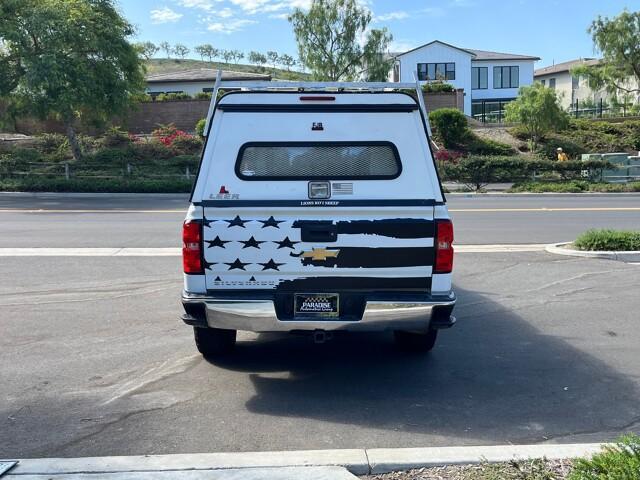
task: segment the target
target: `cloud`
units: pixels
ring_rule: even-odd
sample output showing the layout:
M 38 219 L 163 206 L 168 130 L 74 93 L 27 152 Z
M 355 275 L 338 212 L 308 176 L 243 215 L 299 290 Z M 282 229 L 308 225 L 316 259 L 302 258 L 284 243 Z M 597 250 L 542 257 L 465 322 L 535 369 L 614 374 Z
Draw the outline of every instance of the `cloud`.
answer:
M 224 22 L 217 22 L 211 23 L 207 26 L 207 30 L 220 33 L 229 34 L 242 30 L 246 26 L 257 23 L 257 21 L 248 19 L 237 19 Z
M 275 15 L 279 12 L 290 11 L 296 8 L 307 9 L 311 6 L 311 0 L 232 0 L 228 0 L 234 5 L 240 8 L 245 13 L 251 15 L 262 13 L 271 13 Z
M 174 11 L 168 7 L 164 7 L 159 9 L 151 10 L 150 15 L 152 23 L 156 24 L 171 23 L 176 22 L 184 15 Z
M 230 18 L 234 16 L 234 13 L 230 8 L 226 7 L 221 10 L 214 12 L 214 16 L 215 15 L 222 18 Z
M 473 6 L 476 4 L 475 0 L 451 0 L 451 5 L 455 7 L 466 7 Z
M 388 50 L 394 53 L 402 53 L 411 50 L 416 47 L 418 43 L 413 41 L 399 40 L 393 40 L 390 44 Z
M 445 15 L 446 15 L 446 10 L 440 7 L 427 7 L 423 9 L 420 12 L 424 15 L 432 17 L 441 17 Z
M 409 17 L 409 13 L 405 11 L 395 11 L 375 16 L 374 21 L 379 22 L 383 22 L 393 20 L 399 20 L 404 19 Z
M 214 2 L 211 0 L 179 0 L 178 3 L 182 6 L 186 8 L 196 8 L 201 9 L 206 11 L 210 11 L 213 7 Z

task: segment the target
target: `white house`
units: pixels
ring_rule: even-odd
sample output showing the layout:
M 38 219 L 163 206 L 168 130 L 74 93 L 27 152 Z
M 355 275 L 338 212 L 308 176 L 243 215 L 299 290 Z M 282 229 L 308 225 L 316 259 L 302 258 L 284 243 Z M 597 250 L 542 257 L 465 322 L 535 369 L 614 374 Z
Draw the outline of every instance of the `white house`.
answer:
M 201 92 L 212 92 L 216 80 L 217 70 L 213 69 L 200 68 L 195 69 L 148 75 L 146 78 L 146 92 L 153 96 L 163 93 L 186 93 L 190 95 L 194 95 Z M 271 75 L 245 72 L 222 71 L 221 81 L 246 81 L 250 82 L 259 81 L 271 81 Z
M 550 88 L 554 89 L 558 92 L 562 106 L 567 109 L 577 108 L 581 108 L 581 105 L 586 102 L 598 104 L 601 100 L 607 103 L 613 100 L 613 96 L 604 89 L 598 90 L 591 89 L 586 78 L 574 76 L 571 71 L 574 68 L 580 66 L 591 66 L 600 64 L 600 59 L 588 58 L 582 58 L 552 65 L 535 70 L 534 75 L 535 80 Z M 640 102 L 640 94 L 629 94 L 625 100 L 625 92 L 620 91 L 618 95 L 619 99 L 634 103 Z M 622 85 L 626 88 L 633 89 L 639 88 L 638 82 L 631 78 Z
M 503 111 L 504 104 L 516 98 L 520 86 L 533 84 L 534 63 L 541 58 L 533 56 L 461 48 L 436 40 L 395 56 L 396 60 L 392 74 L 392 81 L 413 82 L 416 71 L 420 82 L 443 80 L 465 91 L 464 112 L 481 120 L 490 120 Z

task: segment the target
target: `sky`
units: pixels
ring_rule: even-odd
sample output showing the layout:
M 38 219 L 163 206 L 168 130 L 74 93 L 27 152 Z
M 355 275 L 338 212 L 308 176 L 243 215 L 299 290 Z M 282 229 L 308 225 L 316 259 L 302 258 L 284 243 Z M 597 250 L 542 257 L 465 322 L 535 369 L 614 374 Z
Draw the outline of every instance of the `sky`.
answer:
M 371 28 L 386 27 L 394 37 L 389 51 L 402 52 L 434 40 L 439 40 L 459 47 L 538 56 L 542 60 L 536 63 L 536 68 L 582 57 L 594 57 L 592 41 L 586 30 L 596 16 L 615 16 L 625 8 L 634 11 L 640 10 L 640 0 L 364 0 L 358 0 L 374 14 Z M 120 10 L 137 29 L 137 41 L 181 43 L 191 48 L 207 42 L 220 49 L 236 49 L 246 52 L 253 50 L 264 52 L 271 50 L 296 56 L 296 43 L 291 27 L 286 18 L 296 7 L 307 8 L 311 0 L 119 0 Z M 193 52 L 188 56 L 198 58 Z

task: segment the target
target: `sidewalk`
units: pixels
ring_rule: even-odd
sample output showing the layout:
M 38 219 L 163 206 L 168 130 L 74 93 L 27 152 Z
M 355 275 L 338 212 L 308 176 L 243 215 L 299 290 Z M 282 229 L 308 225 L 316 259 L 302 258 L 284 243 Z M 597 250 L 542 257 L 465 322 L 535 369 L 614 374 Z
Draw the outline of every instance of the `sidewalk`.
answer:
M 536 445 L 507 445 L 470 447 L 390 448 L 299 451 L 189 454 L 72 458 L 30 459 L 20 460 L 17 466 L 1 477 L 5 480 L 171 480 L 234 480 L 238 479 L 291 480 L 297 479 L 314 480 L 355 480 L 357 475 L 375 474 L 433 466 L 505 462 L 515 459 L 545 458 L 551 460 L 589 456 L 600 450 L 602 444 L 540 444 Z

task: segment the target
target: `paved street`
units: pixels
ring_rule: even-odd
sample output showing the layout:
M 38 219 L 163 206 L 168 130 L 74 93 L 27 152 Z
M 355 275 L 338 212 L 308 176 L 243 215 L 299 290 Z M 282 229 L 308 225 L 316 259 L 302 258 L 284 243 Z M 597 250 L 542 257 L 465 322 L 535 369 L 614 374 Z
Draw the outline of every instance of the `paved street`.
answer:
M 388 335 L 344 335 L 325 345 L 314 345 L 305 337 L 241 333 L 236 357 L 212 364 L 195 352 L 190 329 L 179 322 L 181 278 L 179 257 L 0 257 L 0 385 L 0 457 L 124 455 L 191 452 L 430 446 L 608 440 L 623 431 L 640 431 L 640 331 L 638 325 L 640 265 L 553 255 L 541 252 L 458 254 L 456 260 L 457 326 L 442 333 L 432 354 L 423 356 L 398 353 Z M 462 243 L 526 243 L 564 240 L 591 226 L 640 227 L 639 197 L 452 197 L 457 232 Z M 179 235 L 180 213 L 54 213 L 0 212 L 1 246 L 176 246 Z M 184 197 L 139 198 L 133 205 L 130 198 L 53 199 L 51 204 L 0 195 L 1 208 L 106 209 L 180 209 Z M 542 207 L 574 210 L 541 211 Z
M 180 246 L 180 227 L 187 204 L 188 195 L 76 195 L 66 196 L 46 194 L 16 195 L 0 194 L 0 223 L 2 227 L 0 247 L 165 247 Z M 494 195 L 482 196 L 450 194 L 448 200 L 456 231 L 456 241 L 460 244 L 548 243 L 571 240 L 587 228 L 640 228 L 640 195 L 591 195 L 569 196 L 547 195 Z

